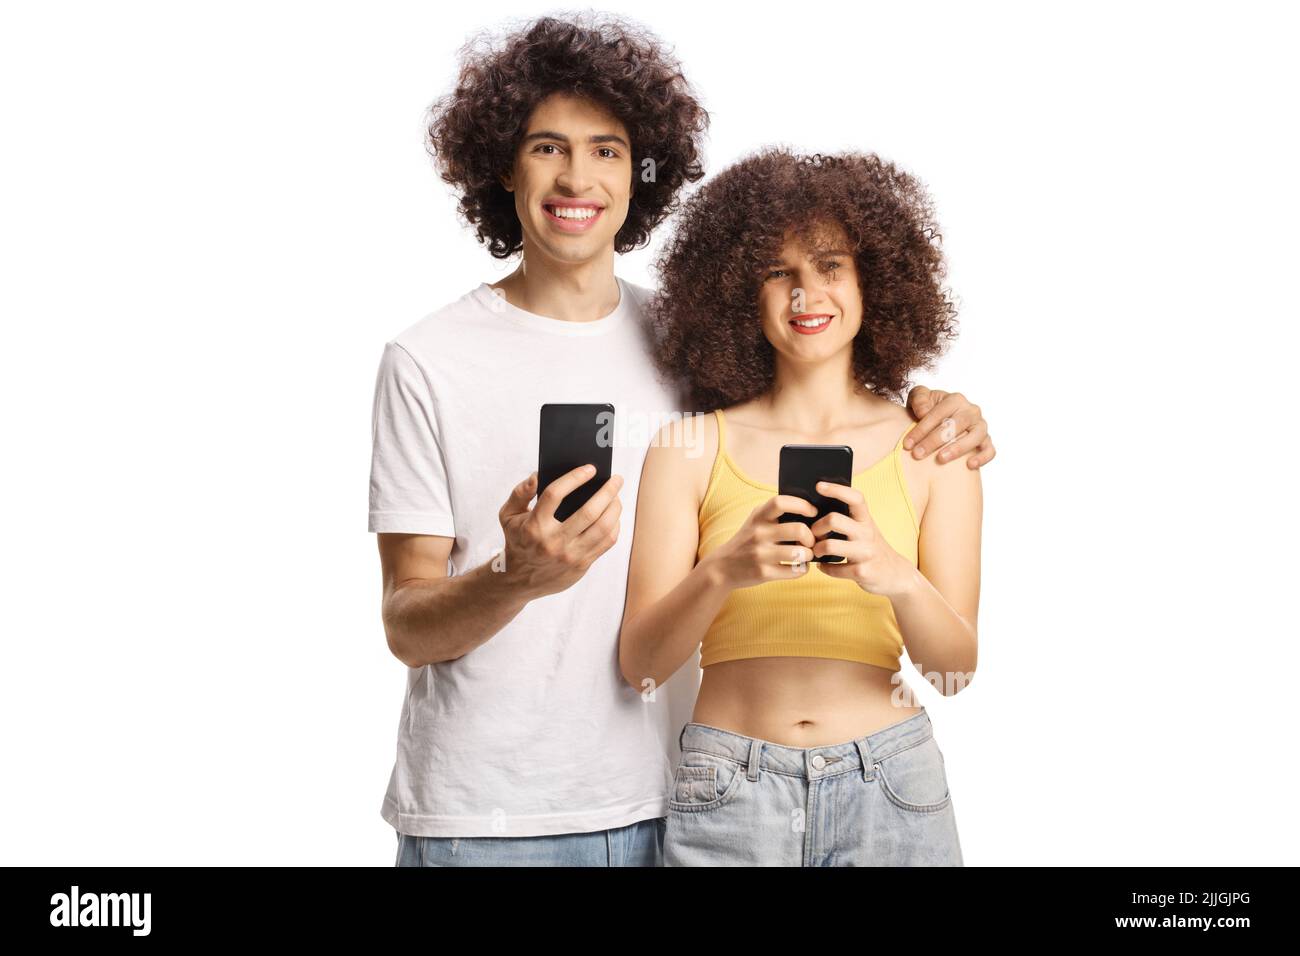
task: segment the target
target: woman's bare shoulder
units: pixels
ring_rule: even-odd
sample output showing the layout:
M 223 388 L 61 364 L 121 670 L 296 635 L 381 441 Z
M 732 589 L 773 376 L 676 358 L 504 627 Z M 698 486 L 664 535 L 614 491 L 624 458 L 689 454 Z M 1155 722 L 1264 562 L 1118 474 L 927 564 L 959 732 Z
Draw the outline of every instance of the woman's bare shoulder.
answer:
M 900 433 L 910 424 L 915 421 L 910 411 L 904 406 L 889 399 L 876 396 L 872 396 L 866 407 L 867 416 L 870 420 L 879 422 Z
M 968 466 L 969 453 L 946 461 L 940 460 L 938 451 L 946 443 L 938 428 L 924 437 L 923 444 L 927 452 L 922 458 L 916 458 L 916 447 L 899 450 L 903 472 L 916 510 L 918 523 L 922 523 L 931 503 L 941 496 L 948 501 L 963 502 L 976 507 L 981 499 L 981 482 L 980 469 Z
M 710 413 L 685 412 L 667 422 L 658 430 L 647 453 L 647 473 L 655 480 L 690 489 L 697 509 L 705 494 L 718 448 L 718 432 L 716 416 Z

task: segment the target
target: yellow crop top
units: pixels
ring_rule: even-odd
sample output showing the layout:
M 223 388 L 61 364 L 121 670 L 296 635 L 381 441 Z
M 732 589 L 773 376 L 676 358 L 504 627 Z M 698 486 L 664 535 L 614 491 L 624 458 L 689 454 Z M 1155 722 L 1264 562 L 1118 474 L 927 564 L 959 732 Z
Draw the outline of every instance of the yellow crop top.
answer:
M 869 593 L 851 581 L 830 577 L 811 564 L 803 575 L 732 590 L 701 641 L 701 667 L 732 660 L 760 657 L 800 656 L 850 660 L 899 671 L 903 642 L 890 600 L 883 596 Z M 755 507 L 779 492 L 775 487 L 756 482 L 739 471 L 726 449 L 725 418 L 717 409 L 718 449 L 707 489 L 699 511 L 699 542 L 697 560 L 733 537 Z M 911 422 L 888 456 L 852 476 L 852 486 L 864 494 L 872 518 L 890 545 L 917 566 L 919 524 L 901 467 L 902 442 L 916 422 Z

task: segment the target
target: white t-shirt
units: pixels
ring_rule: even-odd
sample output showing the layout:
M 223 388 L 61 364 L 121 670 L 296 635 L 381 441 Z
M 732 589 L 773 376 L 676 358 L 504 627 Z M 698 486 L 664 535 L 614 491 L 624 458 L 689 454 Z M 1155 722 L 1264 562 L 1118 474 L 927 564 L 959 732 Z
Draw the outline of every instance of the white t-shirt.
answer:
M 542 403 L 609 402 L 615 406 L 613 472 L 624 477 L 619 540 L 571 588 L 532 601 L 498 633 L 457 660 L 408 669 L 394 766 L 380 813 L 399 832 L 427 836 L 527 836 L 603 830 L 665 815 L 682 727 L 691 717 L 699 682 L 699 651 L 648 700 L 621 678 L 618 645 L 639 482 L 646 449 L 660 426 L 680 411 L 678 392 L 656 379 L 642 305 L 650 291 L 619 279 L 621 297 L 617 310 L 596 321 L 570 322 L 529 313 L 510 304 L 485 283 L 401 332 L 385 345 L 375 387 L 369 502 L 369 531 L 455 536 L 447 573 L 461 574 L 492 560 L 505 546 L 498 513 L 513 487 L 538 467 L 539 413 Z

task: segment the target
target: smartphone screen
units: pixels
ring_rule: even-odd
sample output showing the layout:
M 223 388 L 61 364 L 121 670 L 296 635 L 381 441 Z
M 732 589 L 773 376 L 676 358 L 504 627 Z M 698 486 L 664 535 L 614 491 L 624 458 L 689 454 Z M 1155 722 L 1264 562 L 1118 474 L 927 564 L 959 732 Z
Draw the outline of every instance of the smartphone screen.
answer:
M 556 520 L 563 521 L 584 505 L 611 476 L 615 409 L 611 403 L 576 404 L 548 403 L 540 407 L 538 482 L 537 495 L 541 494 L 551 482 L 577 467 L 589 464 L 597 466 L 595 475 L 564 498 L 555 511 Z
M 830 512 L 849 514 L 849 505 L 837 499 L 824 496 L 816 491 L 817 482 L 826 481 L 847 486 L 851 485 L 853 452 L 852 447 L 845 445 L 816 445 L 786 444 L 780 451 L 778 493 L 806 499 L 819 510 L 815 518 L 788 512 L 779 517 L 780 522 L 798 521 L 810 526 Z M 837 554 L 812 559 L 820 563 L 842 563 L 845 559 Z M 825 537 L 843 540 L 847 536 L 837 532 L 831 532 Z

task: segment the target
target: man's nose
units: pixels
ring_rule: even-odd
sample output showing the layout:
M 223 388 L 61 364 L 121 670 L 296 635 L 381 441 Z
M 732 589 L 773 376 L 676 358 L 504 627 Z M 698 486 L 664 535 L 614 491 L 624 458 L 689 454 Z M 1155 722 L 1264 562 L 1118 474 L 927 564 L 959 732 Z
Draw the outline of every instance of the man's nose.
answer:
M 564 167 L 556 177 L 557 184 L 576 195 L 582 195 L 590 184 L 592 178 L 590 168 L 585 158 L 577 156 L 570 156 Z

